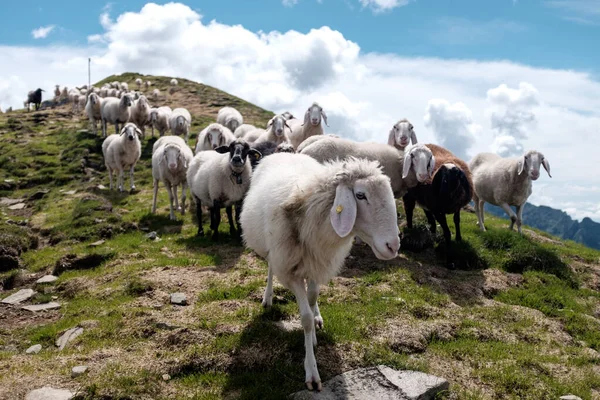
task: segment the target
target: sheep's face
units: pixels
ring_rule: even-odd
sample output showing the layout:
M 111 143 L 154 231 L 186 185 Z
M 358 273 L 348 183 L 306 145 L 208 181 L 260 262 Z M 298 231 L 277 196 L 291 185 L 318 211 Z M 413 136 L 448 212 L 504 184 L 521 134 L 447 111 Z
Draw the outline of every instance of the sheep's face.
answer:
M 310 123 L 313 126 L 318 126 L 321 122 L 322 117 L 327 125 L 327 117 L 322 108 L 318 104 L 314 103 L 313 105 L 309 107 L 305 114 L 305 119 L 304 124 Z
M 172 146 L 165 146 L 163 155 L 163 159 L 167 164 L 168 169 L 173 172 L 176 172 L 180 165 L 181 155 L 181 150 L 179 146 L 175 146 L 171 145 Z M 184 162 L 183 167 L 187 167 Z
M 403 166 L 402 178 L 405 179 L 409 174 L 411 170 L 413 170 L 417 179 L 420 183 L 427 181 L 432 176 L 435 166 L 435 158 L 429 149 L 425 146 L 421 145 L 417 145 L 405 151 Z
M 138 104 L 139 104 L 143 107 L 149 106 L 148 105 L 148 101 L 146 97 L 147 96 L 141 95 L 138 99 Z
M 126 107 L 131 107 L 133 104 L 133 100 L 131 96 L 127 94 L 124 94 L 121 99 L 122 104 Z
M 267 129 L 272 129 L 276 136 L 280 138 L 284 135 L 284 131 L 287 127 L 291 132 L 291 128 L 287 125 L 286 119 L 282 116 L 276 116 L 270 120 L 267 126 Z
M 239 126 L 239 121 L 234 119 L 233 119 L 228 122 L 227 126 L 233 133 Z
M 400 121 L 393 126 L 393 132 L 395 140 L 395 144 L 403 148 L 409 144 L 411 138 L 414 133 L 414 127 L 410 122 L 406 121 Z
M 183 130 L 186 124 L 186 121 L 184 117 L 182 116 L 178 116 L 176 121 L 176 125 L 177 129 L 182 130 Z
M 158 112 L 156 111 L 151 111 L 150 116 L 150 120 L 153 124 L 154 123 L 157 121 Z
M 261 154 L 256 149 L 251 149 L 248 143 L 242 140 L 237 140 L 226 146 L 227 145 L 221 146 L 216 148 L 215 151 L 222 154 L 229 153 L 230 157 L 230 164 L 234 172 L 241 172 L 245 166 L 246 161 L 248 156 L 260 158 Z
M 538 179 L 540 175 L 540 164 L 545 168 L 547 172 L 549 177 L 551 177 L 550 170 L 550 166 L 548 161 L 541 152 L 533 151 L 528 151 L 522 158 L 518 163 L 518 174 L 521 175 L 525 171 L 528 175 L 530 179 L 534 181 Z
M 212 129 L 207 132 L 206 137 L 206 139 L 213 150 L 220 146 L 225 144 L 223 139 L 223 135 L 221 130 L 219 129 Z
M 131 141 L 135 140 L 136 138 L 141 137 L 142 132 L 141 131 L 136 125 L 132 123 L 127 123 L 123 128 L 121 132 L 121 135 L 126 135 L 126 138 Z

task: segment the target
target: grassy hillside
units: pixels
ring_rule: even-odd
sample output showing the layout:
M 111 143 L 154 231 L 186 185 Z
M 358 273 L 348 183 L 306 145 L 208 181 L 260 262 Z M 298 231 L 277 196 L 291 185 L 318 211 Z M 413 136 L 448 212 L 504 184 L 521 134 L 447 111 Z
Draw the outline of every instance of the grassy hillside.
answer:
M 22 199 L 23 209 L 10 209 L 16 203 L 0 199 L 0 298 L 30 286 L 38 292 L 29 303 L 61 302 L 59 310 L 35 313 L 0 304 L 0 399 L 22 398 L 28 390 L 48 385 L 79 390 L 83 399 L 155 399 L 280 398 L 303 387 L 303 339 L 294 296 L 277 284 L 273 308 L 265 312 L 260 305 L 267 265 L 229 236 L 225 222 L 221 227 L 222 239 L 217 243 L 197 237 L 191 213 L 169 222 L 167 193 L 161 188 L 158 215 L 151 215 L 151 149 L 155 139 L 144 140 L 142 159 L 136 168 L 136 193 L 110 193 L 100 151 L 102 139 L 89 133 L 86 120 L 64 107 L 36 112 L 0 114 L 0 198 Z M 589 400 L 600 397 L 600 252 L 526 228 L 524 238 L 506 229 L 506 221 L 488 216 L 489 233 L 478 232 L 473 214 L 463 212 L 463 245 L 453 247 L 460 268 L 452 272 L 443 267 L 443 258 L 435 248 L 421 246 L 440 238 L 428 238 L 422 225 L 405 232 L 402 255 L 388 263 L 377 260 L 368 247 L 355 246 L 343 272 L 321 291 L 320 304 L 326 328 L 318 333 L 317 359 L 323 380 L 353 368 L 378 364 L 419 370 L 445 377 L 452 385 L 444 399 L 543 399 L 572 393 Z M 194 114 L 192 144 L 198 131 L 214 119 L 221 105 L 235 105 L 250 123 L 264 126 L 271 113 L 210 87 L 179 79 L 180 89 L 173 97 L 166 95 L 160 104 L 186 107 Z M 85 332 L 60 352 L 53 344 L 60 334 L 79 325 Z M 185 292 L 189 306 L 170 305 L 169 293 Z M 70 369 L 77 364 L 91 367 L 85 376 L 71 378 Z M 51 272 L 60 278 L 51 284 L 35 285 L 35 280 Z M 165 94 L 169 77 L 147 77 Z M 26 348 L 39 343 L 44 347 L 39 354 L 25 355 Z M 133 87 L 136 74 L 118 76 Z M 161 240 L 150 240 L 145 235 L 155 230 Z

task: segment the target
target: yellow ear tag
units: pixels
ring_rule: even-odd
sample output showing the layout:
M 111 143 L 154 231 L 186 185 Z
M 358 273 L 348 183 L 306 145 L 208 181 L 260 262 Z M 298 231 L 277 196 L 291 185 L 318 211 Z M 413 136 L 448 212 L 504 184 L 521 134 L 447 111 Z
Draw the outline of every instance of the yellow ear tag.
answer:
M 338 205 L 336 208 L 336 212 L 339 214 L 343 211 L 343 207 L 342 205 Z

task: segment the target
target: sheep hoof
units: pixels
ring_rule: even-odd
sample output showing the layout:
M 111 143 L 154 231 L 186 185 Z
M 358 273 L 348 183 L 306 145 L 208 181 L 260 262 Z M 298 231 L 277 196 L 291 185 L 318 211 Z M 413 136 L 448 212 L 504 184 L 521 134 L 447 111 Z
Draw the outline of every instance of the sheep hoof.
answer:
M 199 229 L 196 236 L 201 237 L 205 236 L 204 235 L 204 231 L 201 229 Z
M 307 381 L 306 384 L 308 390 L 313 391 L 313 390 L 322 391 L 322 384 L 320 380 L 315 382 L 316 386 L 313 386 L 313 382 L 311 381 Z
M 324 321 L 322 317 L 320 316 L 315 316 L 314 318 L 315 328 L 323 329 L 324 327 Z

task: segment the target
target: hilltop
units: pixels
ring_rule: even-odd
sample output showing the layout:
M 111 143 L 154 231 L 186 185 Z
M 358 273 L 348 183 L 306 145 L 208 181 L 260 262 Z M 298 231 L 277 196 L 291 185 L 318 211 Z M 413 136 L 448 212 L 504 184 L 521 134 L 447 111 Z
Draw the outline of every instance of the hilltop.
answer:
M 27 391 L 47 385 L 79 391 L 84 399 L 211 399 L 215 398 L 278 399 L 303 388 L 303 340 L 295 297 L 277 283 L 273 308 L 266 311 L 260 305 L 267 270 L 265 262 L 230 238 L 224 217 L 219 242 L 195 237 L 194 212 L 169 222 L 167 193 L 161 187 L 157 215 L 150 215 L 152 192 L 150 160 L 153 139 L 145 135 L 142 158 L 136 168 L 136 193 L 110 192 L 101 154 L 101 138 L 92 134 L 84 117 L 72 114 L 68 105 L 33 112 L 20 111 L 0 115 L 0 299 L 28 287 L 37 292 L 26 304 L 60 303 L 60 308 L 36 313 L 0 303 L 0 399 L 23 398 Z M 488 233 L 477 229 L 474 214 L 462 212 L 463 243 L 453 247 L 459 269 L 446 270 L 443 257 L 432 244 L 441 240 L 427 235 L 421 210 L 415 213 L 419 222 L 412 231 L 404 230 L 403 249 L 397 260 L 378 261 L 367 246 L 355 246 L 340 276 L 323 288 L 319 300 L 326 329 L 317 332 L 316 357 L 323 380 L 354 368 L 383 364 L 399 369 L 420 370 L 446 378 L 451 384 L 445 399 L 506 398 L 533 399 L 554 398 L 571 393 L 588 400 L 600 397 L 600 252 L 527 227 L 524 238 L 507 230 L 506 220 L 487 216 Z M 178 78 L 180 90 L 172 96 L 166 94 L 170 77 L 144 76 L 164 93 L 160 105 L 188 107 L 193 116 L 191 145 L 199 131 L 214 119 L 220 106 L 232 105 L 239 109 L 250 124 L 265 125 L 272 113 L 214 88 Z M 60 352 L 54 343 L 64 332 L 78 326 L 84 331 Z M 187 296 L 188 306 L 170 305 L 169 294 L 180 291 Z M 127 73 L 101 81 L 127 81 L 132 89 L 139 74 Z M 86 375 L 71 378 L 71 368 L 79 364 L 90 367 Z M 53 272 L 59 279 L 53 282 L 36 285 L 36 279 Z M 24 354 L 34 343 L 43 345 L 39 354 Z M 159 235 L 156 241 L 146 237 L 152 230 Z

